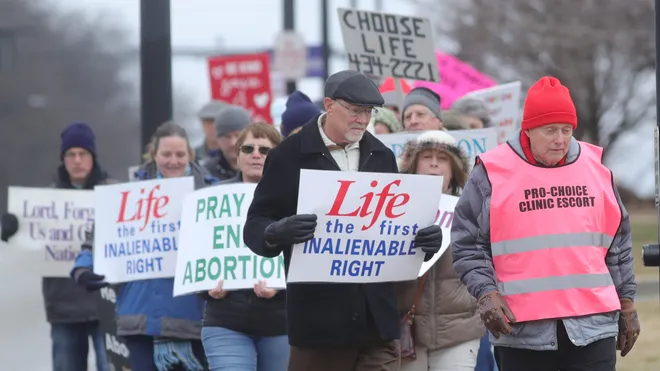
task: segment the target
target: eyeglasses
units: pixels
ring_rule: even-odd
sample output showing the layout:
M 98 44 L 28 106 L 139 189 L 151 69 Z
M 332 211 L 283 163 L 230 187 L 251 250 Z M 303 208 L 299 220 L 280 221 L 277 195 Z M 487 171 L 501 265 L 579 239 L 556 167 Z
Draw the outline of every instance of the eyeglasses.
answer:
M 359 108 L 361 109 L 350 107 L 345 105 L 341 102 L 336 100 L 337 103 L 341 106 L 347 110 L 352 117 L 359 117 L 364 115 L 368 118 L 372 118 L 371 117 L 376 115 L 377 113 L 377 109 L 372 107 L 373 108 Z
M 81 159 L 85 159 L 91 157 L 91 153 L 90 153 L 87 151 L 81 151 L 79 152 L 65 152 L 64 157 L 70 159 L 75 159 L 76 157 L 80 157 Z
M 243 145 L 240 147 L 240 151 L 245 154 L 252 154 L 256 148 L 261 155 L 267 155 L 271 149 L 271 147 L 267 147 L 250 145 Z

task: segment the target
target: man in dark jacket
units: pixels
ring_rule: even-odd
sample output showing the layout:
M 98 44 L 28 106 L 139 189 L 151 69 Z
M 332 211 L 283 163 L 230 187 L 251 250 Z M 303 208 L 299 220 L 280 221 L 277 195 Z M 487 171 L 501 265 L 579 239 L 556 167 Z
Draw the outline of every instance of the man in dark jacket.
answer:
M 383 99 L 376 85 L 366 76 L 356 71 L 343 71 L 329 77 L 325 86 L 325 113 L 315 117 L 298 132 L 270 151 L 265 163 L 263 176 L 256 189 L 244 230 L 244 241 L 252 251 L 261 256 L 274 257 L 283 252 L 287 273 L 289 268 L 292 245 L 310 240 L 316 227 L 316 215 L 296 215 L 300 169 L 312 169 L 334 171 L 358 171 L 382 173 L 398 173 L 394 153 L 366 130 L 375 106 L 383 106 Z M 287 286 L 287 321 L 291 350 L 289 371 L 302 371 L 399 370 L 399 351 L 397 339 L 400 335 L 396 297 L 391 282 L 363 284 L 291 284 Z M 419 230 L 414 243 L 431 257 L 440 247 L 442 236 L 439 226 L 432 226 Z
M 51 325 L 53 371 L 87 371 L 89 338 L 92 338 L 96 355 L 98 371 L 108 371 L 104 339 L 99 328 L 98 304 L 100 299 L 97 293 L 93 293 L 78 285 L 67 277 L 43 277 L 42 286 L 47 320 Z M 96 161 L 95 137 L 91 128 L 82 122 L 69 125 L 61 134 L 61 155 L 62 164 L 58 169 L 56 179 L 50 187 L 64 189 L 82 189 L 91 190 L 97 185 L 110 183 L 109 178 Z M 18 222 L 15 215 L 6 213 L 2 217 L 2 238 L 4 242 L 18 231 Z M 90 281 L 90 288 L 96 284 Z
M 236 176 L 238 170 L 236 148 L 236 144 L 240 133 L 251 121 L 250 113 L 243 107 L 231 105 L 227 105 L 218 114 L 215 121 L 215 127 L 219 149 L 215 156 L 207 158 L 203 164 L 204 168 L 215 178 L 222 181 L 230 179 Z

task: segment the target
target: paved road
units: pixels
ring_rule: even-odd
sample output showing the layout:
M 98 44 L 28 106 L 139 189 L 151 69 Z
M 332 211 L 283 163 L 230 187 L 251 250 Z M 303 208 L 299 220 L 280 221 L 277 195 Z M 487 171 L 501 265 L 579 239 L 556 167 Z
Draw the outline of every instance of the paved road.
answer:
M 0 241 L 0 365 L 1 370 L 52 371 L 51 360 L 49 326 L 46 321 L 41 292 L 41 280 L 38 273 L 34 268 L 36 259 L 40 257 L 35 255 L 16 254 L 9 250 Z M 93 366 L 93 357 L 90 357 L 90 371 L 95 370 Z
M 41 294 L 41 280 L 37 271 L 35 261 L 42 257 L 35 254 L 26 256 L 25 253 L 18 254 L 10 250 L 0 242 L 0 299 L 0 354 L 0 364 L 3 370 L 51 371 L 49 327 L 45 320 L 45 316 Z M 657 282 L 639 282 L 638 287 L 638 299 L 654 300 L 658 296 L 659 286 Z M 90 356 L 90 371 L 94 370 L 93 356 Z

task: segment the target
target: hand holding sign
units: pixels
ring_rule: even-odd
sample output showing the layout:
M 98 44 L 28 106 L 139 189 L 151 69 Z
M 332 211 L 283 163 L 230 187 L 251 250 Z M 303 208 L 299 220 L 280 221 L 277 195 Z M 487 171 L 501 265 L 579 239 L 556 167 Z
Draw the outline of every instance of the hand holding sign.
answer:
M 80 274 L 77 280 L 78 284 L 82 285 L 88 292 L 92 292 L 101 289 L 110 285 L 105 280 L 105 276 L 96 274 L 91 271 L 87 270 Z
M 302 214 L 284 218 L 271 224 L 265 229 L 265 239 L 268 244 L 273 245 L 289 245 L 306 242 L 313 238 L 317 223 L 316 224 L 317 216 L 312 214 Z
M 442 245 L 443 235 L 441 227 L 437 225 L 431 225 L 431 226 L 421 229 L 417 234 L 414 241 L 416 247 L 420 247 L 426 254 L 424 261 L 427 261 L 431 259 L 435 253 L 439 251 Z
M 226 290 L 222 289 L 224 281 L 223 280 L 219 280 L 215 288 L 212 289 L 208 291 L 208 295 L 215 299 L 222 299 L 226 297 L 229 292 Z
M 268 288 L 265 280 L 260 280 L 259 282 L 254 285 L 254 291 L 257 296 L 258 297 L 262 298 L 269 299 L 276 295 L 278 291 L 278 290 L 272 288 Z
M 18 230 L 18 219 L 14 214 L 8 213 L 3 214 L 0 222 L 1 234 L 0 240 L 7 242 L 9 238 L 16 234 Z

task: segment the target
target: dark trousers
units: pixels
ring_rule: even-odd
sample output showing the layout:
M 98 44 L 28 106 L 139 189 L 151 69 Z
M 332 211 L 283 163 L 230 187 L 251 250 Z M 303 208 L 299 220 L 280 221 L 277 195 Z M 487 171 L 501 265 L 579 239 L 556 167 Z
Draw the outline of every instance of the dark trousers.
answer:
M 599 340 L 586 346 L 575 346 L 569 339 L 562 321 L 557 321 L 558 351 L 537 351 L 495 346 L 495 357 L 500 371 L 526 371 L 530 370 L 539 371 L 616 371 L 616 345 L 614 337 Z
M 127 347 L 130 353 L 130 359 L 132 371 L 158 371 L 155 365 L 154 358 L 154 338 L 150 336 L 125 336 L 124 339 Z M 194 355 L 202 364 L 206 364 L 204 351 L 201 340 L 191 340 Z M 186 371 L 182 367 L 178 367 L 170 371 Z
M 100 330 L 98 321 L 77 323 L 65 324 L 51 324 L 52 351 L 53 367 L 53 371 L 88 371 L 88 363 L 89 339 L 92 338 L 96 359 L 97 366 L 96 371 L 107 371 L 109 368 L 107 361 L 107 357 L 103 335 Z
M 362 347 L 338 346 L 334 347 L 306 348 L 291 347 L 288 371 L 398 371 L 400 366 L 400 351 L 398 341 L 391 341 Z
M 400 367 L 400 344 L 398 340 L 386 341 L 381 338 L 372 321 L 368 331 L 368 339 L 363 345 L 347 346 L 330 346 L 314 348 L 302 348 L 294 346 L 290 346 L 290 353 L 288 371 L 398 371 Z

